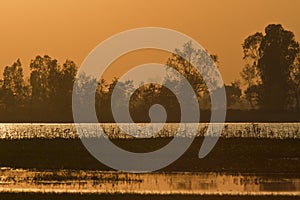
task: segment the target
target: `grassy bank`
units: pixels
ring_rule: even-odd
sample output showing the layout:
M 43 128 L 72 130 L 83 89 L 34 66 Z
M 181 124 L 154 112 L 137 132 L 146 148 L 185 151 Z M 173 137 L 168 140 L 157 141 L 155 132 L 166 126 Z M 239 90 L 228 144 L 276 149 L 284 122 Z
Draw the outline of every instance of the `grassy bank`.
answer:
M 198 159 L 198 154 L 203 138 L 196 138 L 188 150 L 176 161 L 161 171 L 201 171 L 232 172 L 265 173 L 291 173 L 300 175 L 300 140 L 296 139 L 265 139 L 243 138 L 234 138 L 228 139 L 220 138 L 214 149 L 208 156 L 203 159 Z M 78 169 L 101 170 L 111 170 L 110 168 L 102 164 L 90 155 L 82 144 L 80 140 L 76 139 L 71 140 L 63 139 L 25 139 L 21 140 L 0 140 L 0 167 L 29 168 L 42 170 L 45 169 Z M 124 140 L 126 139 L 113 140 L 114 143 L 125 149 L 137 152 L 145 152 L 157 149 L 167 144 L 170 140 L 166 138 L 157 138 L 155 139 L 144 139 Z

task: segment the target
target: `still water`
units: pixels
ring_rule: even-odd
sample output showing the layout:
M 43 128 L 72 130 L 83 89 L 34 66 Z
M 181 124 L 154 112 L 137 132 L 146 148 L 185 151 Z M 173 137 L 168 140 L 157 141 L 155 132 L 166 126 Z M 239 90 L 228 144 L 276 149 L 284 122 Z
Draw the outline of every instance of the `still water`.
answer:
M 242 195 L 287 195 L 300 196 L 300 180 L 299 175 L 277 174 L 249 174 L 227 173 L 149 173 L 148 174 L 94 171 L 62 170 L 54 171 L 38 171 L 22 169 L 15 169 L 2 167 L 0 170 L 0 192 L 30 192 L 83 193 L 129 193 L 152 194 L 219 194 Z M 287 138 L 300 139 L 300 123 L 225 123 L 221 137 L 226 138 L 258 138 L 283 139 Z M 57 138 L 73 139 L 78 137 L 74 124 L 49 124 L 41 123 L 37 124 L 27 123 L 20 123 L 16 124 L 8 123 L 0 124 L 0 139 L 11 140 L 42 138 L 52 139 Z M 204 136 L 206 132 L 208 124 L 186 123 L 183 130 L 178 130 L 178 124 L 165 124 L 163 130 L 158 134 L 151 137 L 167 137 L 177 135 L 181 137 L 191 137 L 190 130 L 196 125 L 198 130 L 197 135 Z M 114 124 L 100 124 L 104 130 L 105 134 L 112 138 L 132 138 L 131 134 L 141 134 L 148 138 L 150 133 L 139 133 L 131 127 L 131 124 L 124 124 L 125 130 L 121 130 Z M 103 137 L 89 131 L 89 124 L 86 125 L 86 137 Z
M 242 174 L 210 173 L 159 173 L 137 174 L 132 174 L 117 172 L 85 171 L 32 171 L 21 169 L 17 169 L 1 168 L 0 173 L 0 192 L 41 192 L 45 193 L 49 192 L 62 193 L 121 193 L 158 194 L 219 194 L 242 195 L 285 195 L 300 196 L 300 178 L 293 178 L 286 175 L 264 175 Z

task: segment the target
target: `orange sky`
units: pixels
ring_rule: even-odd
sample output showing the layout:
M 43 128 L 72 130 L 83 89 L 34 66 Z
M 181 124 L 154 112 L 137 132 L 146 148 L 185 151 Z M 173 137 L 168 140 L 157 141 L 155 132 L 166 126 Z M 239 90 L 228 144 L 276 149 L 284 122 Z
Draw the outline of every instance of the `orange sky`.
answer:
M 248 35 L 258 31 L 263 31 L 265 26 L 270 23 L 281 23 L 287 29 L 295 33 L 296 39 L 300 40 L 300 0 L 294 0 L 277 1 L 271 0 L 256 0 L 248 1 L 236 0 L 220 1 L 209 0 L 205 1 L 197 0 L 184 1 L 170 0 L 153 0 L 149 1 L 133 0 L 45 0 L 1 0 L 0 7 L 0 69 L 2 74 L 3 67 L 11 64 L 20 57 L 28 73 L 28 62 L 38 54 L 47 54 L 62 62 L 67 58 L 72 59 L 79 65 L 92 49 L 102 41 L 114 34 L 129 29 L 147 26 L 156 26 L 170 28 L 184 33 L 194 38 L 211 53 L 218 55 L 220 60 L 220 70 L 225 82 L 229 83 L 238 77 L 243 65 L 241 44 Z M 149 57 L 155 61 L 163 61 L 167 55 L 158 55 L 150 52 L 149 56 L 144 57 L 137 53 L 135 58 L 128 58 L 114 66 L 110 73 L 114 73 L 123 67 L 138 63 L 149 62 Z

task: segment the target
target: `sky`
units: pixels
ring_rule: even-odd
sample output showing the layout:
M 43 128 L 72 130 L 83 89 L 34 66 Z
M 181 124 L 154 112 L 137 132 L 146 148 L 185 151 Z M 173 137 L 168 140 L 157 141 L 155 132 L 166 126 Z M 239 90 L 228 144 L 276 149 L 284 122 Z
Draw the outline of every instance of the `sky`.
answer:
M 29 61 L 37 55 L 42 55 L 46 54 L 57 59 L 62 63 L 68 58 L 75 61 L 79 66 L 90 51 L 103 41 L 113 35 L 129 29 L 151 26 L 169 28 L 186 34 L 193 38 L 212 54 L 217 54 L 219 58 L 219 68 L 225 84 L 240 78 L 240 72 L 244 64 L 241 45 L 246 37 L 256 32 L 263 32 L 267 25 L 273 23 L 281 23 L 285 29 L 293 31 L 298 41 L 300 40 L 300 0 L 254 0 L 250 1 L 234 0 L 208 0 L 204 1 L 198 0 L 181 1 L 177 0 L 153 0 L 149 1 L 131 0 L 41 0 L 0 0 L 0 74 L 6 65 L 11 65 L 16 59 L 20 58 L 28 76 L 29 70 Z M 106 73 L 107 77 L 118 76 L 134 65 L 150 62 L 164 62 L 169 54 L 149 50 L 144 52 L 134 52 L 124 56 L 112 64 Z

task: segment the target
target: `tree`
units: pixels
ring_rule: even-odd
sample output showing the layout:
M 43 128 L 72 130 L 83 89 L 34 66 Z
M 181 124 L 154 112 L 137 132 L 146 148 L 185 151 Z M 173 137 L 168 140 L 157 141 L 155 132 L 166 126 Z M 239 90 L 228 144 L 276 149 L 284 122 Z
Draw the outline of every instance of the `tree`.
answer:
M 288 97 L 290 92 L 290 74 L 291 66 L 294 62 L 299 44 L 295 41 L 294 34 L 290 31 L 284 30 L 281 24 L 270 24 L 265 29 L 265 36 L 261 33 L 256 33 L 246 38 L 243 44 L 244 54 L 244 59 L 247 63 L 241 74 L 242 77 L 247 84 L 247 88 L 245 94 L 253 109 L 256 106 L 254 102 L 261 103 L 261 107 L 266 110 L 274 111 L 277 110 L 285 110 L 291 105 Z
M 46 55 L 44 56 L 36 56 L 30 63 L 30 68 L 31 72 L 29 80 L 24 80 L 23 68 L 19 59 L 10 66 L 6 66 L 3 73 L 3 80 L 0 80 L 0 108 L 6 111 L 2 113 L 5 119 L 14 121 L 27 120 L 31 119 L 33 121 L 72 121 L 72 94 L 75 77 L 77 70 L 76 64 L 72 60 L 67 60 L 62 66 L 58 64 L 57 60 Z
M 22 105 L 22 103 L 24 103 L 25 98 L 28 94 L 28 88 L 25 84 L 24 78 L 23 69 L 22 65 L 19 59 L 10 66 L 6 66 L 3 73 L 3 82 L 2 87 L 4 100 L 8 106 L 15 106 L 18 102 L 18 105 Z
M 282 110 L 286 109 L 288 105 L 289 81 L 290 67 L 294 61 L 296 56 L 297 49 L 299 45 L 295 40 L 294 35 L 291 31 L 287 31 L 280 25 L 271 24 L 266 27 L 265 30 L 266 35 L 262 39 L 260 47 L 260 57 L 259 61 L 258 66 L 257 65 L 262 82 L 262 87 L 263 91 L 262 102 L 265 109 L 272 110 Z
M 242 44 L 244 56 L 243 58 L 250 66 L 254 68 L 257 67 L 259 59 L 260 59 L 260 53 L 259 51 L 262 39 L 263 39 L 263 34 L 258 32 L 254 34 L 249 36 L 245 39 L 243 44 Z
M 76 106 L 78 111 L 79 110 L 83 112 L 83 113 L 84 114 L 79 117 L 83 117 L 78 120 L 81 122 L 92 122 L 89 120 L 93 120 L 93 116 L 89 114 L 94 112 L 94 110 L 92 106 L 88 106 L 88 107 L 85 105 L 93 105 L 95 96 L 96 88 L 97 90 L 98 83 L 94 76 L 90 76 L 88 75 L 83 72 L 80 73 L 79 73 L 75 83 L 74 84 L 74 88 L 73 92 L 76 97 L 72 100 L 73 106 Z M 85 109 L 90 109 L 88 110 Z
M 247 100 L 248 100 L 252 109 L 255 109 L 260 101 L 258 101 L 257 96 L 259 94 L 257 89 L 258 89 L 261 82 L 260 76 L 259 76 L 257 67 L 260 57 L 259 50 L 263 35 L 263 34 L 258 32 L 253 35 L 250 36 L 245 39 L 242 45 L 244 54 L 243 59 L 246 63 L 246 64 L 241 73 L 242 74 L 240 74 L 247 88 L 245 92 L 246 101 Z
M 99 121 L 104 122 L 112 122 L 112 115 L 110 107 L 110 101 L 109 103 L 110 98 L 108 95 L 108 88 L 109 86 L 106 80 L 104 79 L 100 79 L 100 81 L 98 81 L 98 86 L 96 92 L 95 103 L 97 116 Z
M 257 76 L 256 69 L 253 65 L 251 66 L 248 64 L 246 64 L 241 73 L 241 76 L 247 86 L 246 90 L 245 91 L 245 96 L 246 100 L 250 103 L 251 109 L 254 109 L 258 107 L 260 102 L 262 101 L 258 101 L 258 96 L 256 95 L 260 94 L 257 89 L 261 86 L 261 82 L 260 84 L 258 80 L 257 82 Z
M 247 88 L 244 93 L 245 93 L 245 97 L 248 102 L 250 103 L 251 109 L 259 109 L 262 104 L 262 86 L 261 84 L 257 85 L 253 85 Z
M 124 122 L 128 121 L 127 120 L 127 116 L 126 113 L 129 112 L 130 104 L 130 95 L 134 90 L 133 82 L 132 80 L 128 80 L 123 82 L 118 81 L 118 80 L 116 77 L 111 84 L 110 84 L 108 92 L 110 104 L 112 109 L 114 109 L 118 114 L 119 119 L 120 119 Z M 114 94 L 114 101 L 112 101 L 112 97 L 111 99 L 113 92 Z M 129 102 L 125 102 L 125 98 L 129 100 Z
M 293 102 L 294 106 L 293 106 L 296 111 L 300 111 L 300 48 L 298 48 L 298 52 L 293 64 L 291 65 L 290 70 L 290 80 L 291 96 L 290 100 Z
M 61 66 L 56 59 L 53 59 L 49 56 L 45 55 L 44 57 L 36 56 L 36 58 L 31 61 L 30 66 L 31 71 L 30 78 L 30 84 L 32 89 L 31 102 L 31 108 L 35 116 L 46 117 L 50 120 L 52 119 L 56 119 L 60 117 L 66 120 L 72 120 L 72 112 L 71 108 L 72 102 L 72 95 L 73 85 L 75 80 L 75 76 L 77 72 L 76 64 L 72 61 L 68 60 Z M 41 112 L 42 109 L 45 112 Z
M 200 103 L 200 107 L 203 108 L 210 107 L 210 105 L 206 106 L 207 102 L 208 88 L 208 84 L 214 88 L 210 89 L 217 89 L 220 85 L 217 78 L 216 71 L 210 67 L 214 64 L 218 62 L 218 56 L 214 55 L 207 56 L 207 52 L 203 49 L 195 49 L 193 46 L 191 40 L 183 45 L 182 49 L 175 49 L 175 53 L 169 58 L 166 64 L 180 73 L 184 77 L 178 76 L 170 71 L 168 71 L 166 80 L 164 81 L 170 84 L 175 85 L 176 92 L 177 94 L 187 92 L 181 87 L 183 78 L 187 79 L 194 90 Z M 196 63 L 198 68 L 201 70 L 201 74 L 196 70 L 195 66 L 192 65 L 192 63 Z M 206 83 L 204 80 L 204 77 L 201 75 L 204 75 L 206 79 Z M 188 104 L 190 102 L 185 102 Z
M 57 79 L 59 75 L 59 67 L 56 59 L 52 59 L 52 58 L 46 55 L 42 57 L 37 55 L 35 59 L 31 61 L 30 66 L 31 71 L 30 80 L 30 84 L 32 88 L 32 99 L 37 103 L 49 102 L 49 99 L 54 96 L 55 96 L 56 90 L 58 86 Z
M 182 49 L 175 49 L 176 54 L 173 53 L 171 57 L 168 59 L 166 64 L 170 67 L 174 68 L 177 71 L 185 77 L 190 83 L 196 92 L 202 92 L 207 90 L 207 88 L 206 84 L 203 79 L 203 78 L 196 69 L 191 63 L 196 63 L 200 66 L 202 67 L 203 74 L 206 74 L 207 76 L 211 76 L 211 81 L 212 83 L 214 77 L 212 73 L 214 73 L 206 66 L 211 64 L 211 61 L 217 62 L 217 56 L 215 55 L 211 55 L 210 60 L 207 59 L 207 53 L 202 49 L 196 49 L 192 46 L 192 42 L 190 41 L 184 44 Z M 179 77 L 169 72 L 169 77 L 167 78 L 174 79 L 175 79 L 180 82 L 180 81 Z
M 225 85 L 226 94 L 227 100 L 227 104 L 228 108 L 230 108 L 239 102 L 242 92 L 240 87 L 240 83 L 237 81 L 233 82 L 232 81 L 231 85 Z
M 57 109 L 61 113 L 67 115 L 66 118 L 72 118 L 72 97 L 73 85 L 75 81 L 75 77 L 77 72 L 77 68 L 76 64 L 72 61 L 70 60 L 66 60 L 64 64 L 60 67 L 60 65 L 54 72 L 52 77 L 50 77 L 50 81 L 55 81 L 56 84 L 52 87 L 53 91 L 52 96 L 52 103 Z

